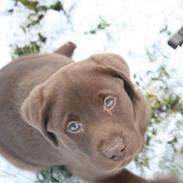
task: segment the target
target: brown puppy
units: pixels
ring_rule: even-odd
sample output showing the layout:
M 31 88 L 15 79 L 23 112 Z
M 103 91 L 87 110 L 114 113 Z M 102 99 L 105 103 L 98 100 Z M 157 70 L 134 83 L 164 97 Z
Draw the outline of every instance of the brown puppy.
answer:
M 148 119 L 148 108 L 145 100 L 140 91 L 135 88 L 130 80 L 129 70 L 127 64 L 120 56 L 113 54 L 102 54 L 94 55 L 85 60 L 75 63 L 69 58 L 58 54 L 62 53 L 67 56 L 71 56 L 75 46 L 66 44 L 53 54 L 36 55 L 23 57 L 9 64 L 0 71 L 0 117 L 0 150 L 1 154 L 17 166 L 21 168 L 36 170 L 43 169 L 49 166 L 56 165 L 66 165 L 73 174 L 91 182 L 118 183 L 134 183 L 147 181 L 134 175 L 124 169 L 124 168 L 142 148 L 144 143 L 144 134 Z

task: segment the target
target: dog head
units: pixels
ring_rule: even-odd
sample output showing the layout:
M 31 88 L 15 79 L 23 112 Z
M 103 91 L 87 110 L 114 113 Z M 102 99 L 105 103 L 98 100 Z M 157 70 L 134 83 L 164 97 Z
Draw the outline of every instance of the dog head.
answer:
M 148 119 L 148 108 L 145 100 L 142 94 L 134 86 L 130 80 L 129 68 L 124 60 L 120 56 L 113 54 L 99 54 L 90 57 L 83 61 L 70 64 L 62 68 L 43 83 L 35 87 L 30 93 L 21 106 L 21 114 L 24 120 L 33 127 L 37 129 L 49 143 L 61 153 L 70 168 L 76 167 L 76 169 L 80 169 L 79 164 L 85 165 L 85 169 L 95 169 L 99 172 L 103 173 L 121 169 L 141 150 L 144 142 L 144 133 Z

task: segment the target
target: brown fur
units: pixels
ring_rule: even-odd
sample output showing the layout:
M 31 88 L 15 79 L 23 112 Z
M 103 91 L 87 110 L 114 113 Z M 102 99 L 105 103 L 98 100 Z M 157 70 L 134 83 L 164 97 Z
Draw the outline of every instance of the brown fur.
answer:
M 23 57 L 9 64 L 0 71 L 0 93 L 1 97 L 0 102 L 0 150 L 1 154 L 18 167 L 31 170 L 40 170 L 55 165 L 66 165 L 74 175 L 78 176 L 88 181 L 106 183 L 145 183 L 147 181 L 131 173 L 124 168 L 142 148 L 144 143 L 144 134 L 149 116 L 148 106 L 144 97 L 139 90 L 135 88 L 131 81 L 128 67 L 125 61 L 119 56 L 111 53 L 94 55 L 85 60 L 75 63 L 69 58 L 72 54 L 75 48 L 73 43 L 68 43 L 64 45 L 53 54 L 48 54 L 28 56 Z M 73 120 L 82 122 L 84 127 L 82 132 L 75 134 L 68 133 L 66 129 L 66 124 Z M 125 148 L 121 154 L 117 154 L 118 160 L 110 159 L 103 155 L 107 152 L 108 157 L 113 150 L 115 143 L 125 146 Z M 103 106 L 103 100 L 107 95 L 116 97 L 116 104 L 111 110 L 106 111 Z M 59 55 L 63 54 L 67 56 Z
M 55 51 L 54 53 L 65 55 L 65 56 L 70 57 L 73 55 L 74 50 L 76 47 L 76 45 L 72 42 L 68 42 L 66 43 L 62 46 L 56 50 Z

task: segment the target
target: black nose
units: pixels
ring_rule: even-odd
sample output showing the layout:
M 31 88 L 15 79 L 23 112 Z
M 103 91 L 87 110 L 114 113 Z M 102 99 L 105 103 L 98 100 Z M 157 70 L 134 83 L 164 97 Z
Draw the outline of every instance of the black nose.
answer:
M 109 143 L 107 142 L 103 144 L 102 149 L 102 154 L 107 158 L 113 160 L 122 160 L 123 158 L 125 147 L 126 149 L 124 142 L 122 138 L 118 138 L 118 137 L 114 139 Z

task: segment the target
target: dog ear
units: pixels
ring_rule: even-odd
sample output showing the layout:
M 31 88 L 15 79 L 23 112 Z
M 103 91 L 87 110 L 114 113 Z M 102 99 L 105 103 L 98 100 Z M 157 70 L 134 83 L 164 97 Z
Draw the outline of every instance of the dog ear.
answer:
M 24 121 L 26 122 L 41 133 L 45 139 L 51 143 L 51 145 L 56 146 L 58 145 L 58 142 L 56 136 L 52 133 L 47 131 L 47 126 L 49 122 L 49 117 L 50 105 L 48 96 L 46 97 L 45 95 L 44 88 L 42 85 L 38 85 L 32 90 L 28 96 L 23 102 L 20 109 L 20 113 Z
M 90 57 L 89 59 L 91 59 L 101 67 L 102 67 L 103 72 L 104 72 L 124 81 L 124 88 L 132 102 L 134 114 L 134 119 L 143 137 L 144 135 L 149 117 L 149 108 L 146 100 L 144 96 L 139 89 L 137 89 L 132 82 L 130 78 L 130 75 L 129 68 L 125 60 L 118 55 L 110 53 L 106 54 L 97 54 Z
M 54 53 L 64 55 L 71 58 L 73 54 L 76 47 L 76 45 L 72 42 L 68 42 L 66 43 L 56 50 L 55 49 Z

